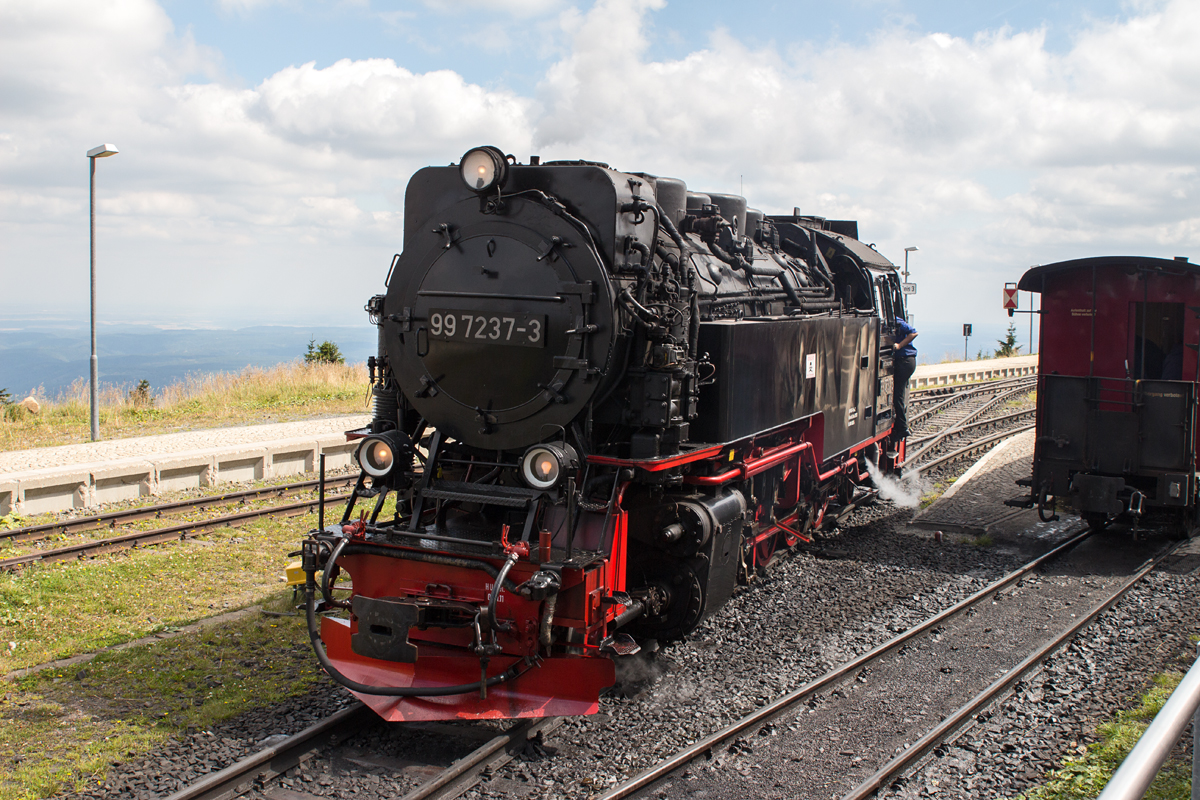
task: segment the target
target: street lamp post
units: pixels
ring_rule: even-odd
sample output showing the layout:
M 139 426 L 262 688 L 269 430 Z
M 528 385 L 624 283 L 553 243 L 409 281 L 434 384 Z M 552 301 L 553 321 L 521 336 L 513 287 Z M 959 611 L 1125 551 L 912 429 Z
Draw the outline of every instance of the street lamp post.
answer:
M 909 253 L 920 250 L 917 246 L 904 247 L 905 256 L 904 275 L 905 282 L 908 282 L 909 275 L 908 262 Z
M 105 143 L 87 151 L 90 169 L 90 201 L 89 206 L 90 228 L 90 287 L 91 331 L 90 386 L 90 416 L 91 440 L 95 441 L 99 439 L 98 418 L 98 364 L 96 340 L 96 265 L 95 232 L 95 158 L 107 157 L 117 154 L 118 150 L 114 145 Z

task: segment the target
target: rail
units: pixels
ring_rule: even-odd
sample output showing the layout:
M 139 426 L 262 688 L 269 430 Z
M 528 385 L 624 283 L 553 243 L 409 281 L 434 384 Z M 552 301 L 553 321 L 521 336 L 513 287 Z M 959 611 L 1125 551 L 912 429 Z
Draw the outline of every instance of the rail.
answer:
M 917 741 L 911 744 L 880 769 L 844 796 L 841 800 L 866 800 L 891 782 L 928 752 L 945 741 L 952 740 L 956 733 L 983 709 L 1033 669 L 1051 653 L 1060 647 L 1112 606 L 1131 588 L 1154 570 L 1161 562 L 1178 548 L 1178 544 L 1149 560 L 1130 578 L 1122 582 L 1119 588 L 1086 613 L 1077 618 L 1073 624 L 1047 642 L 1012 669 L 1001 674 L 994 682 L 959 709 L 949 715 Z
M 1105 787 L 1097 800 L 1133 800 L 1143 796 L 1190 722 L 1195 723 L 1194 731 L 1200 727 L 1200 662 L 1200 656 L 1182 680 Z M 1193 744 L 1192 784 L 1191 800 L 1200 800 L 1200 749 Z
M 889 652 L 895 651 L 911 640 L 977 604 L 1025 576 L 1046 562 L 1074 547 L 1092 534 L 1085 528 L 1074 532 L 1067 540 L 963 600 L 851 660 L 688 746 L 652 767 L 630 777 L 624 782 L 608 790 L 592 800 L 621 800 L 698 758 L 713 751 L 721 743 L 776 716 L 829 685 L 833 685 Z

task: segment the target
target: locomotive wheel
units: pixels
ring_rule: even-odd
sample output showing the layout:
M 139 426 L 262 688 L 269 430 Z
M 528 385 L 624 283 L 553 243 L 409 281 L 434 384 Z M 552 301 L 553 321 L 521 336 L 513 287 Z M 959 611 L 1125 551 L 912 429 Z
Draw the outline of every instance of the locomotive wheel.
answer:
M 1098 533 L 1107 528 L 1111 521 L 1106 514 L 1098 513 L 1089 513 L 1084 515 L 1084 519 L 1091 531 Z
M 753 546 L 753 562 L 751 566 L 755 574 L 763 574 L 773 561 L 780 541 L 780 534 L 776 532 Z

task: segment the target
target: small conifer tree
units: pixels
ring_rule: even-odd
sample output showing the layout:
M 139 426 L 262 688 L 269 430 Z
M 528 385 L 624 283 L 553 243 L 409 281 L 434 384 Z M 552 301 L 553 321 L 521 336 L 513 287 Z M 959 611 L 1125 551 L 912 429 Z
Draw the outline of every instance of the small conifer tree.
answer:
M 142 379 L 135 388 L 131 389 L 128 394 L 128 402 L 135 407 L 153 406 L 153 400 L 150 393 L 150 384 L 148 380 Z
M 311 338 L 304 358 L 306 364 L 344 364 L 345 360 L 336 344 L 327 340 L 318 345 L 315 342 L 315 338 Z
M 1002 340 L 997 340 L 1000 347 L 996 350 L 995 355 L 998 358 L 1018 356 L 1021 346 L 1017 344 L 1017 340 L 1015 324 L 1011 322 L 1007 330 L 1006 337 Z

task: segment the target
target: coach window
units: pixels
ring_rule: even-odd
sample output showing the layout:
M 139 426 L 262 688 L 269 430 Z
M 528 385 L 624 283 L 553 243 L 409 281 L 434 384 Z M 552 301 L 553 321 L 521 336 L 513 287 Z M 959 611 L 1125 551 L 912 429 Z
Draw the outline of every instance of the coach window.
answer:
M 1131 377 L 1135 379 L 1160 380 L 1182 380 L 1184 309 L 1184 303 L 1132 302 L 1131 313 L 1130 347 L 1129 362 L 1132 366 Z

